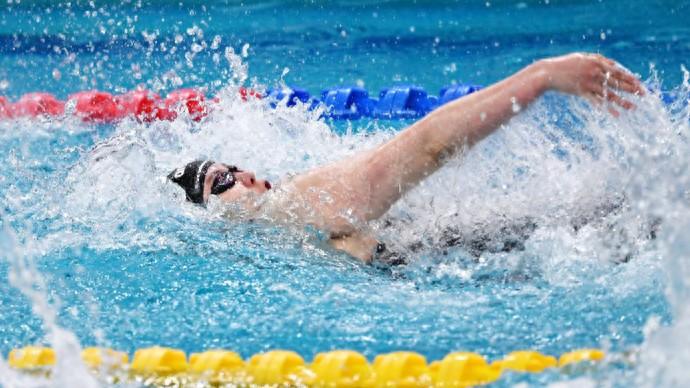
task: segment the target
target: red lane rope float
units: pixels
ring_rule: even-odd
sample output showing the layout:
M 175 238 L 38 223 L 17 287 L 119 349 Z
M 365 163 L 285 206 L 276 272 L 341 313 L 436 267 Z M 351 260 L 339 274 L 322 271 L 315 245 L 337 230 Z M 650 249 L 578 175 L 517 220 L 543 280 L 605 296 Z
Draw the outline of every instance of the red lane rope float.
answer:
M 170 112 L 176 116 L 176 111 L 181 107 L 186 107 L 191 119 L 195 121 L 199 121 L 208 114 L 208 108 L 205 102 L 205 95 L 200 91 L 193 89 L 181 89 L 172 92 L 165 98 L 165 106 Z
M 128 116 L 132 116 L 141 122 L 151 122 L 157 120 L 175 121 L 179 112 L 186 111 L 191 119 L 198 122 L 208 115 L 211 105 L 221 102 L 218 97 L 209 100 L 202 91 L 195 89 L 180 89 L 170 92 L 164 100 L 156 93 L 146 90 L 136 90 L 114 96 L 110 93 L 94 90 L 77 92 L 68 96 L 67 103 L 59 100 L 51 94 L 43 92 L 30 93 L 23 95 L 16 103 L 11 103 L 4 97 L 0 96 L 0 119 L 7 119 L 44 116 L 57 117 L 65 114 L 65 107 L 73 105 L 74 114 L 85 122 L 100 123 L 112 123 L 120 120 Z M 263 95 L 251 89 L 240 88 L 239 93 L 241 100 L 246 101 L 250 98 L 261 99 Z
M 70 95 L 68 99 L 68 104 L 71 100 L 75 102 L 75 112 L 77 116 L 88 122 L 104 123 L 109 122 L 113 122 L 123 117 L 122 112 L 117 103 L 112 95 L 106 92 L 94 91 L 84 91 Z
M 239 92 L 240 96 L 243 101 L 248 101 L 248 98 L 262 99 L 262 95 L 260 93 L 253 90 L 242 87 L 240 87 Z
M 114 97 L 117 103 L 125 116 L 131 114 L 140 121 L 147 122 L 164 119 L 169 113 L 164 111 L 161 97 L 157 94 L 147 90 L 136 90 Z
M 11 118 L 10 111 L 11 106 L 8 102 L 6 98 L 0 96 L 0 119 L 7 118 Z
M 39 92 L 35 93 L 24 94 L 19 101 L 12 105 L 11 112 L 12 117 L 19 117 L 56 116 L 64 115 L 65 103 L 59 100 L 49 93 L 44 93 Z

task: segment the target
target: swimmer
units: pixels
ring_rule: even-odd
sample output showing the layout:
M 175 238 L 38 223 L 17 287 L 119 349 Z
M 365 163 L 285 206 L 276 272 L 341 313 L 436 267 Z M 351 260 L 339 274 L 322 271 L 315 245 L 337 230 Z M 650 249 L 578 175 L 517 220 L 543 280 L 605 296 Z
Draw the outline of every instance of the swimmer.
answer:
M 314 227 L 328 235 L 332 246 L 368 263 L 385 253 L 385 246 L 376 237 L 368 223 L 381 217 L 407 192 L 436 171 L 453 155 L 476 144 L 524 109 L 544 93 L 551 90 L 586 98 L 596 106 L 605 106 L 611 114 L 617 117 L 620 109 L 629 110 L 635 105 L 622 96 L 621 92 L 639 95 L 646 93 L 638 79 L 611 60 L 597 54 L 576 53 L 535 62 L 504 80 L 472 94 L 443 105 L 373 150 L 368 150 L 339 161 L 303 172 L 273 187 L 268 181 L 256 178 L 255 174 L 232 165 L 210 161 L 194 161 L 170 173 L 167 178 L 183 187 L 188 201 L 205 206 L 212 194 L 252 218 L 267 218 L 275 222 Z

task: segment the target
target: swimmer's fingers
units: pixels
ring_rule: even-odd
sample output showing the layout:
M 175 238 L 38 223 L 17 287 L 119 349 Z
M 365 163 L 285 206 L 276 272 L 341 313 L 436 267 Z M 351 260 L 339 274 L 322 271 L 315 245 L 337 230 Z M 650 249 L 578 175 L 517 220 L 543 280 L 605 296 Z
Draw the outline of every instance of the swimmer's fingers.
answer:
M 637 79 L 633 80 L 623 79 L 615 79 L 608 82 L 610 86 L 618 90 L 637 95 L 644 96 L 646 93 L 643 86 L 641 84 Z
M 641 95 L 645 94 L 642 84 L 635 76 L 619 66 L 614 61 L 599 54 L 588 54 L 576 53 L 546 60 L 540 62 L 547 72 L 548 88 L 566 93 L 585 97 L 596 105 L 600 105 L 609 102 L 624 109 L 630 109 L 634 107 L 631 102 L 620 97 L 621 92 Z
M 626 110 L 629 110 L 635 108 L 635 106 L 632 102 L 621 97 L 617 94 L 614 92 L 609 90 L 606 94 L 606 99 L 610 102 L 615 104 Z
M 633 94 L 642 95 L 646 94 L 644 88 L 638 78 L 626 70 L 617 65 L 616 62 L 599 54 L 590 54 L 591 57 L 595 59 L 600 71 L 596 74 L 595 78 L 618 90 Z
M 613 87 L 618 90 L 633 94 L 641 95 L 645 94 L 644 88 L 638 78 L 632 74 L 614 65 L 605 65 L 603 70 L 604 70 L 608 85 Z
M 616 118 L 620 116 L 620 112 L 614 108 L 613 103 L 623 109 L 628 110 L 635 108 L 635 105 L 631 102 L 619 96 L 618 94 L 611 90 L 605 88 L 603 85 L 598 87 L 592 87 L 589 92 L 585 96 L 589 102 L 596 106 L 603 106 L 606 102 L 611 103 L 606 106 L 608 112 Z
M 600 55 L 594 55 L 597 61 L 600 73 L 596 75 L 587 85 L 589 93 L 588 100 L 599 107 L 608 101 L 607 110 L 615 117 L 619 117 L 620 113 L 614 108 L 617 106 L 625 110 L 635 109 L 635 105 L 630 101 L 620 96 L 619 91 L 640 95 L 644 95 L 644 90 L 639 80 L 633 75 L 623 69 L 617 67 L 614 62 Z

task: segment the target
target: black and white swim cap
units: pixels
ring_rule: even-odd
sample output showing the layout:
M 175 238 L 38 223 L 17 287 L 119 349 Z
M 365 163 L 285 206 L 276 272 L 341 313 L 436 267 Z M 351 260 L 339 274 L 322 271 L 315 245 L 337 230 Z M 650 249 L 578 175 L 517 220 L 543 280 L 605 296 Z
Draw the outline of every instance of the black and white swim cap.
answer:
M 180 168 L 173 170 L 167 177 L 168 179 L 182 187 L 185 191 L 187 200 L 199 204 L 204 204 L 203 194 L 204 192 L 204 178 L 209 167 L 214 164 L 214 161 L 208 160 L 196 160 Z

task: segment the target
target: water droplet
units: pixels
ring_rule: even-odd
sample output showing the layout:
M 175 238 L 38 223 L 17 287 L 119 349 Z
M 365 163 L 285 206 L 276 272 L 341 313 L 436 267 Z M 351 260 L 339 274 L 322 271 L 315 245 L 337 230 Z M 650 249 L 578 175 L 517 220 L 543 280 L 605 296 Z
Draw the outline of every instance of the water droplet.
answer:
M 516 97 L 511 97 L 512 109 L 513 112 L 516 113 L 520 112 L 521 108 L 521 107 L 517 102 L 517 101 Z
M 219 47 L 222 39 L 219 35 L 215 35 L 212 41 L 211 48 L 213 50 L 217 50 Z
M 197 53 L 203 51 L 203 46 L 197 43 L 193 43 L 191 46 L 191 48 L 192 52 Z

